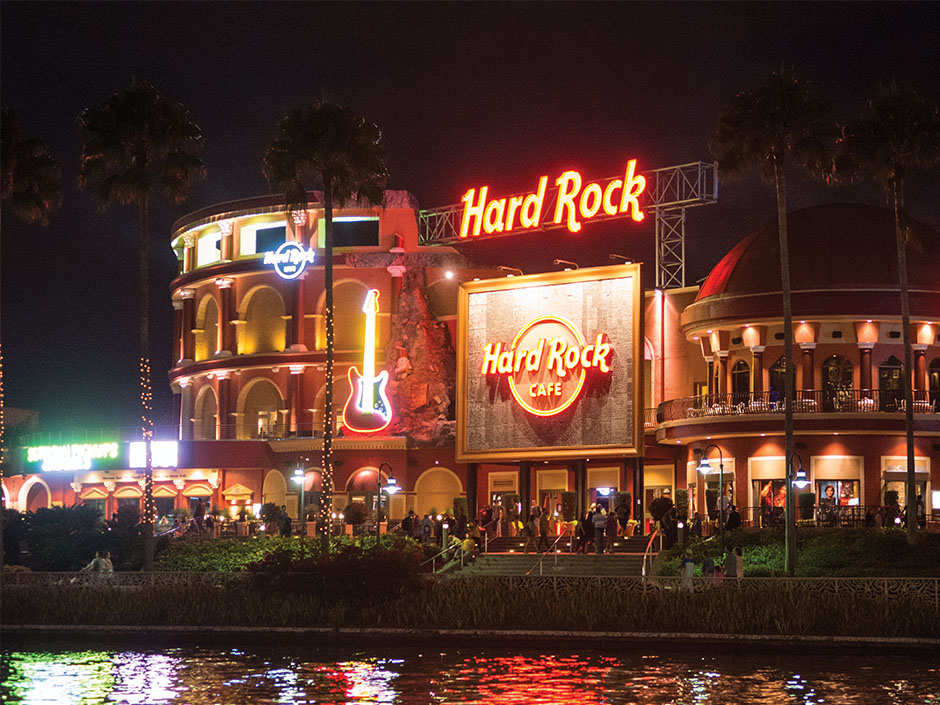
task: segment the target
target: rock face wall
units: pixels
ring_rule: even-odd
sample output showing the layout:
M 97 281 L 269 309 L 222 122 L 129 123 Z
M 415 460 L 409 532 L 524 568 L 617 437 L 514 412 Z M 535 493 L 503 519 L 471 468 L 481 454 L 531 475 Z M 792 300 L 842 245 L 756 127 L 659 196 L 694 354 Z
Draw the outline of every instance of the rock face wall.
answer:
M 456 376 L 456 360 L 454 344 L 446 324 L 434 320 L 429 310 L 426 288 L 425 266 L 441 266 L 440 258 L 428 255 L 405 255 L 400 259 L 407 268 L 403 278 L 398 314 L 387 351 L 387 367 L 391 378 L 388 388 L 388 394 L 397 414 L 390 433 L 406 435 L 418 445 L 435 447 L 454 444 L 456 425 L 454 407 Z

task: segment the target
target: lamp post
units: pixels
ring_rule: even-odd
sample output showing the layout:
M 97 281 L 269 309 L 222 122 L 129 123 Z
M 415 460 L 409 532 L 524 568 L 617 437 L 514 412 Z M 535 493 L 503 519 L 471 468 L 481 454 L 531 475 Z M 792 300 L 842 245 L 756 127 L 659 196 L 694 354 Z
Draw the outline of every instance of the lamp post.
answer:
M 380 522 L 381 500 L 381 494 L 383 490 L 390 495 L 397 493 L 400 489 L 395 479 L 392 475 L 392 469 L 390 464 L 382 462 L 377 471 L 376 515 L 376 530 L 377 544 L 380 537 L 381 527 Z M 387 484 L 383 487 L 381 481 L 381 473 L 383 468 L 388 468 L 388 477 Z
M 715 444 L 710 444 L 700 451 L 701 458 L 698 470 L 703 474 L 707 474 L 711 471 L 711 467 L 707 459 L 707 452 L 713 448 L 719 450 L 719 487 L 718 510 L 719 533 L 720 537 L 719 554 L 723 553 L 724 549 L 724 542 L 723 538 L 724 530 L 724 497 L 723 474 L 723 455 L 720 447 Z M 708 509 L 706 500 L 706 517 Z
M 305 499 L 305 473 L 301 466 L 294 470 L 292 480 L 300 485 L 300 501 L 301 529 L 302 533 L 301 538 L 302 543 L 306 535 L 306 522 Z
M 795 521 L 795 499 L 793 495 L 793 485 L 802 490 L 810 484 L 804 469 L 801 456 L 797 453 L 793 453 L 789 459 L 786 468 L 786 512 L 785 535 L 785 568 L 788 575 L 793 577 L 796 566 Z M 793 469 L 793 457 L 799 458 L 799 468 L 794 474 Z

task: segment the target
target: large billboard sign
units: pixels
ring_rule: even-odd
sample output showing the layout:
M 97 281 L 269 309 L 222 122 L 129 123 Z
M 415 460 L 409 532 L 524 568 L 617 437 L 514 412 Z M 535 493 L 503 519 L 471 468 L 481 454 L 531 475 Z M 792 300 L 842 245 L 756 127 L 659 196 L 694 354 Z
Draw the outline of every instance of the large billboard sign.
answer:
M 457 455 L 460 462 L 578 457 L 620 457 L 639 454 L 642 444 L 642 289 L 639 264 L 633 264 L 472 282 L 461 285 L 458 327 L 458 404 Z

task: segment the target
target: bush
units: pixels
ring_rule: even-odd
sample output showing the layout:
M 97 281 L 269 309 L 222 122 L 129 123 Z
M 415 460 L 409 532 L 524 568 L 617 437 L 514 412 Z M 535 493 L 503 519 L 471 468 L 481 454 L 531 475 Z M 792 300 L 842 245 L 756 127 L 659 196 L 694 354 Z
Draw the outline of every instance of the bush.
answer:
M 578 518 L 577 513 L 577 492 L 566 491 L 561 494 L 562 513 L 564 521 L 569 522 L 574 521 Z
M 678 518 L 684 520 L 688 520 L 689 514 L 688 492 L 685 490 L 677 490 L 675 497 L 675 504 Z
M 671 499 L 667 497 L 659 497 L 651 502 L 648 508 L 648 510 L 655 521 L 659 521 L 673 505 L 673 503 Z
M 346 523 L 355 526 L 363 524 L 366 520 L 370 513 L 367 509 L 364 503 L 358 502 L 353 502 L 344 508 L 344 519 Z
M 267 526 L 275 526 L 280 510 L 277 504 L 272 502 L 262 504 L 260 515 L 261 515 L 261 519 Z

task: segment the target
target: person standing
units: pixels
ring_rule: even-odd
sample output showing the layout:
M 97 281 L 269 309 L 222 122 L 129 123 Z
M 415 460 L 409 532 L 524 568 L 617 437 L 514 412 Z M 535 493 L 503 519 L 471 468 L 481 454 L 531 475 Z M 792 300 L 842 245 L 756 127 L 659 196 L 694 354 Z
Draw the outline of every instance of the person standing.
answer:
M 485 530 L 493 534 L 497 537 L 502 537 L 502 524 L 503 510 L 502 506 L 499 502 L 495 502 L 492 507 L 491 513 L 490 526 L 485 527 Z
M 204 520 L 206 508 L 201 496 L 197 502 L 194 512 L 193 517 L 198 534 L 202 534 L 204 529 Z
M 605 525 L 606 539 L 605 552 L 612 555 L 614 551 L 614 541 L 618 533 L 618 525 L 619 517 L 614 511 L 608 513 L 606 527 Z
M 737 581 L 742 576 L 743 570 L 743 563 L 741 550 L 738 546 L 728 552 L 725 563 L 725 576 L 729 579 Z
M 692 556 L 691 549 L 686 549 L 681 562 L 681 571 L 680 588 L 685 591 L 692 592 L 693 587 L 692 583 L 694 575 L 695 562 Z
M 547 553 L 549 549 L 549 541 L 550 525 L 548 513 L 541 510 L 538 520 L 539 532 L 539 545 L 540 547 L 544 545 L 544 549 Z
M 715 564 L 706 548 L 703 552 L 702 573 L 703 577 L 714 577 L 715 571 Z
M 535 550 L 536 553 L 541 553 L 536 540 L 537 527 L 535 517 L 530 514 L 525 525 L 523 527 L 523 532 L 525 539 L 524 553 L 528 555 L 529 545 L 531 544 Z

